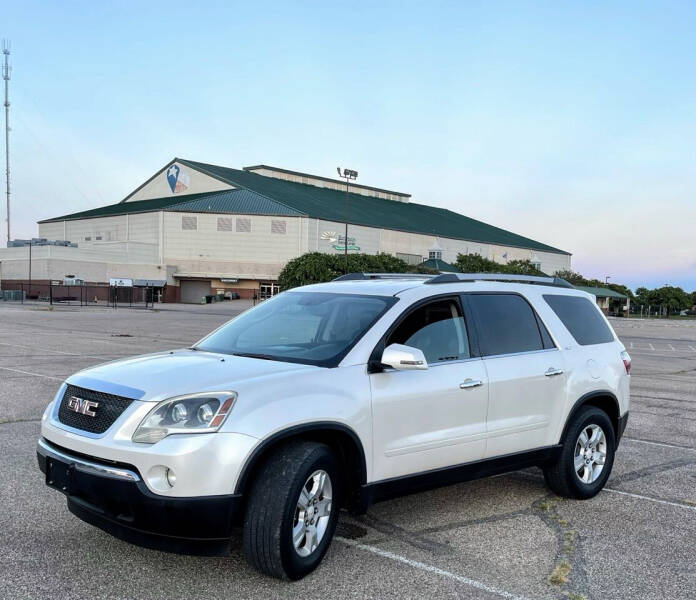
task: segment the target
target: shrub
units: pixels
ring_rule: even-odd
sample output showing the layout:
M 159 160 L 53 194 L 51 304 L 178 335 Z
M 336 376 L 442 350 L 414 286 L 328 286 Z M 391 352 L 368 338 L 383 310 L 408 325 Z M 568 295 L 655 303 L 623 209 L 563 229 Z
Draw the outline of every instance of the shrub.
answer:
M 530 260 L 513 260 L 506 264 L 501 263 L 485 258 L 478 254 L 468 254 L 470 255 L 459 254 L 454 264 L 462 273 L 501 273 L 531 275 L 542 276 L 547 275 L 536 268 Z
M 280 273 L 278 281 L 280 288 L 284 291 L 299 286 L 330 281 L 347 272 L 415 272 L 435 273 L 437 272 L 420 266 L 410 266 L 405 262 L 389 254 L 373 254 L 352 253 L 348 254 L 346 271 L 346 258 L 344 254 L 328 254 L 317 252 L 307 253 L 288 262 Z

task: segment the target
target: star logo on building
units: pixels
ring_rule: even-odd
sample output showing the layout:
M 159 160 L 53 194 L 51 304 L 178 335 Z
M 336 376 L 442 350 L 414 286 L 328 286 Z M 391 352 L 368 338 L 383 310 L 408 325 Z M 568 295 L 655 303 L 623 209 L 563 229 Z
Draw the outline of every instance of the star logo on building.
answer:
M 168 183 L 173 194 L 176 190 L 176 186 L 178 179 L 180 168 L 176 165 L 171 165 L 167 171 L 167 175 L 166 175 Z
M 188 189 L 189 177 L 178 165 L 174 164 L 167 169 L 166 174 L 167 181 L 172 192 L 173 193 L 178 193 Z

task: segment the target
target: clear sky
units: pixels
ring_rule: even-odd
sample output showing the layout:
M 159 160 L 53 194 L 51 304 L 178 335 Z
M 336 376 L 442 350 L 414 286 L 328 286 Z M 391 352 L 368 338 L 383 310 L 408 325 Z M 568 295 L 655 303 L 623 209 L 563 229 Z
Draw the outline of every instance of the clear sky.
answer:
M 360 183 L 412 193 L 414 201 L 445 207 L 573 252 L 573 268 L 583 274 L 635 286 L 673 284 L 696 290 L 696 2 L 272 2 L 117 2 L 24 2 L 4 3 L 0 35 L 12 40 L 11 121 L 12 128 L 13 238 L 37 235 L 36 220 L 117 202 L 174 156 L 235 167 L 264 163 L 333 177 L 337 165 L 358 169 Z

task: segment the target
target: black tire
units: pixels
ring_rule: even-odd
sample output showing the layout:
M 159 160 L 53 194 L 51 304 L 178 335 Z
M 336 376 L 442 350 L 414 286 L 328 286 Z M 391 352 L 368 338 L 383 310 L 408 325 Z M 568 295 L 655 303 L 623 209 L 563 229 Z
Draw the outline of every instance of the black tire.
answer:
M 578 499 L 588 499 L 599 493 L 606 483 L 610 475 L 613 464 L 616 445 L 614 428 L 607 414 L 601 409 L 591 406 L 585 406 L 578 410 L 567 428 L 565 438 L 561 441 L 562 449 L 555 463 L 544 468 L 544 477 L 549 488 L 559 496 Z M 593 425 L 598 425 L 604 433 L 606 441 L 606 456 L 603 468 L 597 479 L 591 483 L 584 483 L 576 472 L 574 464 L 575 458 L 575 449 L 581 432 Z
M 312 572 L 320 563 L 329 547 L 338 521 L 341 493 L 340 471 L 337 460 L 328 446 L 316 442 L 294 441 L 279 447 L 266 459 L 257 472 L 249 494 L 243 528 L 243 546 L 247 559 L 258 570 L 267 575 L 282 579 L 298 580 Z M 309 556 L 300 556 L 293 543 L 292 534 L 300 492 L 310 476 L 318 470 L 323 470 L 328 474 L 332 488 L 332 502 L 327 526 L 319 544 Z

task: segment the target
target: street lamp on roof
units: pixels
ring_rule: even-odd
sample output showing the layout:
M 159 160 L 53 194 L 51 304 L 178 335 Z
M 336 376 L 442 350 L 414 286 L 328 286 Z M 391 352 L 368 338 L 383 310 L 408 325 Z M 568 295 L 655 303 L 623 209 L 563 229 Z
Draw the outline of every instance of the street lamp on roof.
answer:
M 608 280 L 613 276 L 607 275 L 605 277 L 605 284 L 608 284 Z
M 339 167 L 337 167 L 338 176 L 346 180 L 345 201 L 345 228 L 344 243 L 345 265 L 344 272 L 348 274 L 348 211 L 349 189 L 349 182 L 358 178 L 358 172 L 354 170 L 344 168 L 343 170 Z

